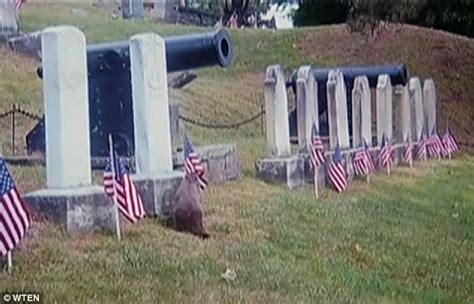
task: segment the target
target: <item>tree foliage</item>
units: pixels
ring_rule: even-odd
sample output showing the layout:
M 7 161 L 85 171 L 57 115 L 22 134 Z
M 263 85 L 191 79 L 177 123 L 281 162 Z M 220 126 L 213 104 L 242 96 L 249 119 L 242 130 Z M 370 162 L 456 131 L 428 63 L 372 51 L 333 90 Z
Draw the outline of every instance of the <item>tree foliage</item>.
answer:
M 295 24 L 300 26 L 309 25 L 340 23 L 347 22 L 351 31 L 368 31 L 372 34 L 382 27 L 389 25 L 407 23 L 435 28 L 453 32 L 471 37 L 474 37 L 474 0 L 299 0 L 300 7 L 295 16 Z

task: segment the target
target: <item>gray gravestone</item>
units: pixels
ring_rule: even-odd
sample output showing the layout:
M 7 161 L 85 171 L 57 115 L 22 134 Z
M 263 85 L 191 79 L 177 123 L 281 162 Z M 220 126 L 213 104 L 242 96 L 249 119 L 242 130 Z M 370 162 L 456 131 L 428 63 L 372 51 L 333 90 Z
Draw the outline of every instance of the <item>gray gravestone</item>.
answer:
M 392 105 L 393 106 L 392 100 L 393 96 L 391 83 L 389 75 L 379 75 L 376 91 L 377 117 L 377 145 L 381 145 L 383 133 L 387 136 L 390 141 L 393 137 L 393 119 L 392 115 L 393 111 Z
M 394 88 L 394 124 L 395 139 L 399 142 L 404 142 L 411 133 L 411 123 L 410 100 L 408 86 L 403 86 L 399 85 Z
M 8 37 L 17 34 L 19 29 L 17 15 L 15 9 L 15 0 L 2 0 L 0 3 L 0 41 L 4 37 Z
M 143 0 L 122 0 L 122 15 L 123 19 L 136 19 L 143 20 L 144 16 Z
M 364 143 L 365 139 L 370 146 L 372 143 L 372 134 L 371 95 L 368 78 L 365 76 L 360 76 L 355 78 L 354 82 L 354 86 L 352 94 L 352 147 L 356 148 L 360 146 Z
M 327 90 L 328 112 L 329 136 L 330 150 L 335 149 L 338 144 L 341 149 L 350 147 L 348 124 L 347 99 L 346 91 L 343 74 L 340 70 L 330 70 L 328 74 Z
M 412 77 L 409 82 L 409 88 L 411 115 L 411 132 L 413 141 L 417 141 L 421 139 L 423 134 L 424 126 L 425 122 L 424 117 L 423 101 L 423 97 L 421 85 L 419 77 Z
M 430 132 L 436 127 L 436 101 L 437 97 L 435 85 L 433 79 L 426 79 L 424 83 L 423 90 L 423 95 L 424 113 L 426 120 L 425 125 L 427 131 Z
M 317 83 L 315 79 L 310 66 L 304 66 L 299 68 L 297 82 L 296 86 L 297 90 L 297 105 L 298 143 L 301 147 L 306 148 L 311 139 L 311 134 L 313 123 L 319 130 L 319 119 Z
M 279 65 L 268 66 L 266 73 L 266 78 L 264 84 L 266 120 L 267 146 L 273 156 L 288 156 L 291 154 L 289 137 L 288 104 L 285 81 L 282 67 Z

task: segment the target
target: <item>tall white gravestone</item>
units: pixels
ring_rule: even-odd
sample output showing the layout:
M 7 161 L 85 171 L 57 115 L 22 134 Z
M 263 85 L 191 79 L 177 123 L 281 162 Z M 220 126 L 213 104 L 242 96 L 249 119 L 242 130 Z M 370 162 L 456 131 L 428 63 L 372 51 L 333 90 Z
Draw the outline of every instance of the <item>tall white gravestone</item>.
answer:
M 44 30 L 41 35 L 42 45 L 43 86 L 45 105 L 46 156 L 47 170 L 47 188 L 61 188 L 91 185 L 89 122 L 88 91 L 86 54 L 86 42 L 84 34 L 76 28 L 69 26 L 59 26 Z
M 317 83 L 314 77 L 314 75 L 310 66 L 304 66 L 299 68 L 297 82 L 296 86 L 297 90 L 297 107 L 298 139 L 298 144 L 306 149 L 308 143 L 311 141 L 311 134 L 313 123 L 319 130 L 319 115 Z
M 135 138 L 135 154 L 138 174 L 148 174 L 169 173 L 173 170 L 168 95 L 165 40 L 154 33 L 134 35 L 130 40 L 130 52 L 133 106 Z
M 347 99 L 346 91 L 343 74 L 340 70 L 330 70 L 328 74 L 327 91 L 328 113 L 329 135 L 330 150 L 335 149 L 338 144 L 341 149 L 348 148 L 350 147 L 348 124 Z
M 423 97 L 421 85 L 419 77 L 411 77 L 409 83 L 410 104 L 411 110 L 411 130 L 412 138 L 415 142 L 421 139 L 424 131 L 424 126 L 425 122 L 423 104 Z
M 381 145 L 383 133 L 387 136 L 390 141 L 393 137 L 393 121 L 392 112 L 393 106 L 392 97 L 392 88 L 391 81 L 389 75 L 379 75 L 376 91 L 377 118 L 377 145 Z
M 289 136 L 288 105 L 287 95 L 285 81 L 282 67 L 279 65 L 268 66 L 266 73 L 266 77 L 264 85 L 266 121 L 267 145 L 272 155 L 277 156 L 287 156 L 291 155 Z
M 436 127 L 436 105 L 437 97 L 435 85 L 433 79 L 426 79 L 424 83 L 423 90 L 423 95 L 424 113 L 426 121 L 425 126 L 427 131 L 430 132 Z
M 395 137 L 398 142 L 403 142 L 407 140 L 407 136 L 411 136 L 411 120 L 410 99 L 408 87 L 407 85 L 403 86 L 399 85 L 394 88 L 394 106 L 395 128 Z
M 365 139 L 370 146 L 372 143 L 372 134 L 371 95 L 368 78 L 365 76 L 357 76 L 354 81 L 354 86 L 352 94 L 352 146 L 355 148 L 360 147 L 364 142 Z

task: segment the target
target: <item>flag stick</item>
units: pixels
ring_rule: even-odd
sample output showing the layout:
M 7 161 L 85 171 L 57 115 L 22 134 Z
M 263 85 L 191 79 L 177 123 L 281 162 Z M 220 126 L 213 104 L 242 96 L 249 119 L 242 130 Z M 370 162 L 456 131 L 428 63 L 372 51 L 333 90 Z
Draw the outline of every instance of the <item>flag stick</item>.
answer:
M 116 233 L 117 237 L 119 241 L 121 240 L 120 223 L 118 206 L 115 183 L 115 163 L 113 149 L 113 145 L 112 136 L 113 135 L 109 134 L 109 148 L 110 154 L 111 166 L 113 181 L 113 192 L 114 190 L 113 196 L 114 210 L 114 214 Z
M 449 150 L 448 155 L 450 161 L 451 159 L 451 152 Z
M 367 173 L 366 180 L 367 180 L 367 184 L 370 184 L 370 173 Z
M 413 155 L 410 159 L 409 164 L 410 168 L 414 167 L 413 166 Z
M 11 275 L 12 267 L 12 251 L 10 250 L 7 254 L 7 269 L 8 273 L 10 273 Z
M 320 198 L 319 197 L 318 184 L 318 173 L 317 171 L 318 167 L 315 167 L 314 172 L 314 187 L 316 199 Z
M 388 163 L 387 168 L 387 173 L 390 177 L 390 166 Z

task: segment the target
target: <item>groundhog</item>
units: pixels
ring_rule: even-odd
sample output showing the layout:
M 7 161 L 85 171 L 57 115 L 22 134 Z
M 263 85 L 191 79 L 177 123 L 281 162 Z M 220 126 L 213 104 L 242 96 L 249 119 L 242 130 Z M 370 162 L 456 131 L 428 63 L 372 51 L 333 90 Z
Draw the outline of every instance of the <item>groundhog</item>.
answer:
M 194 172 L 193 174 L 187 174 L 178 188 L 172 202 L 170 216 L 168 220 L 168 226 L 178 231 L 191 233 L 202 238 L 208 238 L 209 236 L 204 227 L 204 212 L 201 201 L 201 195 L 197 178 L 197 176 Z

